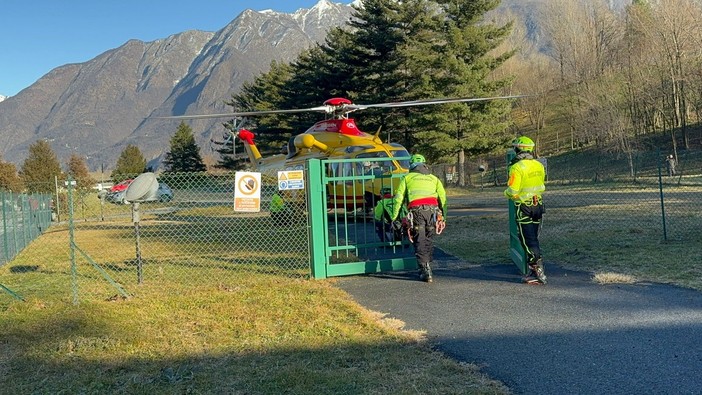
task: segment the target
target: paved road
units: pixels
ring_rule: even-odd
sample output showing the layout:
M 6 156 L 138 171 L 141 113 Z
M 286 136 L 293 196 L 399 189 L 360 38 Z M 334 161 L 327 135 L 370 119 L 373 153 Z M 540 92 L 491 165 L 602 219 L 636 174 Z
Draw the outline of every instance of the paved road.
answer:
M 521 284 L 516 267 L 509 265 L 471 266 L 443 253 L 438 258 L 434 284 L 428 284 L 415 280 L 415 273 L 396 273 L 342 278 L 338 284 L 364 306 L 404 321 L 408 329 L 424 330 L 436 348 L 459 360 L 478 364 L 490 376 L 505 383 L 515 394 L 702 394 L 702 293 L 672 286 L 647 283 L 628 285 L 597 285 L 587 273 L 570 271 L 547 264 L 549 286 L 532 286 Z

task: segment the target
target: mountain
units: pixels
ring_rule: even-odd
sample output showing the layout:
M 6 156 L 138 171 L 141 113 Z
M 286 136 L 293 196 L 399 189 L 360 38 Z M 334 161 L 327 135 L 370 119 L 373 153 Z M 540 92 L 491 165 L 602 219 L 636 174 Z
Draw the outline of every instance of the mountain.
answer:
M 353 11 L 352 6 L 321 0 L 313 7 L 288 14 L 268 10 L 260 12 L 246 10 L 218 32 L 188 31 L 151 42 L 131 40 L 86 62 L 61 66 L 51 71 L 27 88 L 0 103 L 0 157 L 19 166 L 27 155 L 29 145 L 42 138 L 48 140 L 63 164 L 74 153 L 85 155 L 90 169 L 112 168 L 126 144 L 136 144 L 152 164 L 157 164 L 169 148 L 169 140 L 179 124 L 174 121 L 149 118 L 155 116 L 226 112 L 231 109 L 223 104 L 247 81 L 269 68 L 271 61 L 292 61 L 303 50 L 323 40 L 329 28 L 345 24 Z M 201 148 L 207 150 L 211 134 L 223 132 L 221 121 L 193 121 L 191 125 Z
M 3 95 L 0 95 L 0 102 L 4 101 L 7 97 Z
M 244 83 L 269 68 L 271 61 L 293 61 L 302 50 L 322 41 L 331 27 L 343 25 L 353 13 L 352 6 L 321 0 L 313 7 L 290 14 L 268 10 L 259 12 L 246 10 L 217 32 L 187 31 L 151 42 L 131 40 L 84 63 L 63 65 L 53 70 L 19 93 L 0 102 L 0 158 L 20 166 L 27 154 L 28 147 L 40 138 L 49 141 L 63 164 L 73 152 L 85 156 L 90 169 L 111 169 L 128 143 L 138 146 L 151 165 L 157 165 L 170 147 L 169 139 L 177 128 L 178 122 L 154 118 L 158 116 L 217 113 L 231 111 L 224 104 Z M 498 12 L 507 10 L 525 20 L 532 41 L 543 43 L 541 36 L 541 10 L 549 0 L 503 0 Z M 189 122 L 204 155 L 211 154 L 209 147 L 210 137 L 223 133 L 222 120 L 198 120 Z M 608 0 L 611 7 L 620 9 L 632 0 Z

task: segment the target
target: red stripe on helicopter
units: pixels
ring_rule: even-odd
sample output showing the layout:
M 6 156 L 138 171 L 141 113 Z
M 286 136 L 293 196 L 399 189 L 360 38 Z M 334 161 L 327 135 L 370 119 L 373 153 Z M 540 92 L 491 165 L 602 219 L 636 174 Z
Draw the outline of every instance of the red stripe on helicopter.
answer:
M 354 119 L 329 119 L 331 120 L 319 121 L 306 131 L 306 133 L 315 132 L 335 132 L 352 136 L 363 136 L 366 134 L 358 129 Z

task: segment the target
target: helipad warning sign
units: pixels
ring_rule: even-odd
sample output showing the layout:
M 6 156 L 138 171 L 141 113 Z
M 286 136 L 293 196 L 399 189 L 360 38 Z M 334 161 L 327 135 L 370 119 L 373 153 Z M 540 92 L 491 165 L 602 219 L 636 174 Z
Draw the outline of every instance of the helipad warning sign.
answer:
M 282 191 L 283 190 L 289 190 L 304 189 L 304 176 L 302 170 L 296 170 L 292 171 L 278 171 L 278 189 Z
M 256 172 L 237 172 L 235 176 L 235 185 L 234 210 L 238 212 L 260 212 L 260 198 L 261 174 Z

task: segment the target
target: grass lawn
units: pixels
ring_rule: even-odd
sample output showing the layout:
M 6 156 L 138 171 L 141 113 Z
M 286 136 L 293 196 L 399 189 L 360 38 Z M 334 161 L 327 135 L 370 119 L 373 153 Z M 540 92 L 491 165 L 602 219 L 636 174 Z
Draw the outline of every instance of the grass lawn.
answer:
M 224 259 L 218 245 L 231 243 L 230 239 L 207 238 L 209 221 L 201 221 L 199 232 L 171 240 L 158 230 L 143 236 L 160 249 L 159 260 L 146 262 L 144 283 L 136 286 L 129 266 L 135 250 L 128 227 L 90 224 L 80 232 L 79 244 L 85 248 L 110 246 L 89 252 L 104 261 L 108 256 L 118 260 L 107 269 L 133 296 L 123 299 L 86 263 L 79 273 L 81 292 L 115 296 L 83 299 L 73 306 L 66 228 L 52 227 L 10 263 L 0 268 L 0 283 L 28 298 L 23 304 L 0 290 L 0 387 L 4 393 L 139 393 L 162 394 L 186 393 L 269 394 L 507 394 L 508 388 L 482 374 L 476 366 L 459 363 L 431 349 L 421 333 L 403 330 L 403 323 L 364 309 L 334 285 L 334 280 L 313 281 L 304 279 L 294 268 L 272 274 L 265 266 L 296 260 L 296 250 L 261 255 L 252 250 L 252 244 L 267 239 L 255 234 Z M 667 282 L 702 290 L 702 267 L 695 253 L 701 238 L 699 229 L 682 241 L 662 241 L 654 228 L 641 226 L 647 218 L 632 216 L 630 207 L 616 200 L 600 207 L 553 204 L 547 210 L 541 241 L 547 263 L 590 272 L 598 283 L 649 281 Z M 471 264 L 508 264 L 507 213 L 449 218 L 448 227 L 436 242 L 441 248 Z M 467 206 L 488 207 L 504 204 L 503 197 L 489 190 L 468 192 L 451 189 L 449 199 Z M 168 217 L 171 229 L 182 220 L 212 216 L 214 208 L 182 212 L 180 217 Z M 196 251 L 197 262 L 178 262 L 181 249 Z M 593 194 L 586 190 L 563 190 L 563 202 L 574 203 L 573 194 Z M 228 218 L 233 223 L 248 224 L 249 219 Z M 550 203 L 554 203 L 559 195 L 553 192 Z M 237 269 L 230 267 L 231 262 L 241 262 Z M 168 271 L 177 264 L 179 272 Z M 632 190 L 623 195 L 631 199 Z
M 244 270 L 226 276 L 218 260 L 210 267 L 202 260 L 197 270 L 206 281 L 188 282 L 167 272 L 138 286 L 135 296 L 126 299 L 119 297 L 71 303 L 70 272 L 65 254 L 56 252 L 59 241 L 65 243 L 65 230 L 55 229 L 37 239 L 13 261 L 0 269 L 0 282 L 25 296 L 30 295 L 23 304 L 0 291 L 0 387 L 3 393 L 112 393 L 167 394 L 183 393 L 272 394 L 508 394 L 506 387 L 486 377 L 475 366 L 459 363 L 431 349 L 421 333 L 402 330 L 401 322 L 364 309 L 335 287 L 333 280 L 315 281 L 292 276 Z M 129 255 L 133 250 L 131 243 L 111 243 L 111 253 Z

